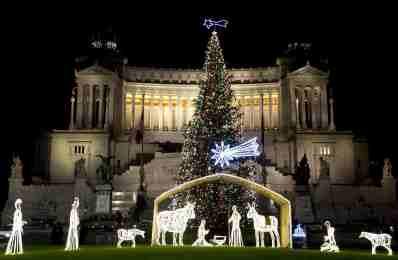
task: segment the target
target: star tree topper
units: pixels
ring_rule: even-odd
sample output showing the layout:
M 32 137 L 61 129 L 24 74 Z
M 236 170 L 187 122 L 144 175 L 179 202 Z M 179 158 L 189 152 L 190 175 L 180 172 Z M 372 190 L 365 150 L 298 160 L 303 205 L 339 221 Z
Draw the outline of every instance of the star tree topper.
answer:
M 228 24 L 228 21 L 224 19 L 220 20 L 216 20 L 218 21 L 211 19 L 205 19 L 203 25 L 204 26 L 208 29 L 211 29 L 213 26 L 215 30 L 217 26 L 218 27 L 226 28 Z
M 213 154 L 211 159 L 216 161 L 214 163 L 215 166 L 220 165 L 224 169 L 224 165 L 229 166 L 231 161 L 240 158 L 248 157 L 252 157 L 260 155 L 260 153 L 258 150 L 259 145 L 257 142 L 257 136 L 237 146 L 231 148 L 230 145 L 224 145 L 223 140 L 220 145 L 215 144 L 215 149 L 210 149 Z

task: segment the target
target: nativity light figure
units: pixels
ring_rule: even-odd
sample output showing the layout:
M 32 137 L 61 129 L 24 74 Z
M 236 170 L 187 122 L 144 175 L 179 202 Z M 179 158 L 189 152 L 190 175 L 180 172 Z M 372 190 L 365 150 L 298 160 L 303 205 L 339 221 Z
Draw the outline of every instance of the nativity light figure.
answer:
M 240 225 L 241 216 L 237 209 L 236 205 L 233 205 L 232 208 L 232 214 L 228 221 L 228 223 L 232 223 L 232 226 L 229 239 L 229 246 L 236 247 L 242 247 L 244 246 L 241 232 Z
M 78 214 L 79 203 L 79 199 L 78 197 L 74 197 L 74 202 L 73 200 L 71 211 L 70 210 L 69 226 L 66 244 L 65 251 L 75 251 L 79 250 L 79 233 L 78 229 L 80 224 L 79 213 Z
M 135 226 L 134 225 L 132 229 L 119 229 L 117 230 L 117 234 L 118 238 L 117 247 L 119 248 L 123 247 L 120 245 L 125 241 L 131 241 L 131 247 L 135 248 L 136 244 L 136 237 L 138 236 L 142 236 L 140 237 L 145 238 L 145 231 L 136 228 L 136 226 Z
M 264 233 L 269 233 L 271 238 L 272 247 L 280 248 L 280 238 L 278 230 L 278 219 L 274 216 L 268 216 L 269 224 L 267 224 L 266 217 L 257 213 L 254 202 L 251 206 L 249 202 L 248 205 L 249 209 L 247 215 L 247 219 L 252 219 L 254 227 L 256 243 L 256 247 L 265 247 L 264 238 Z
M 195 219 L 195 213 L 194 209 L 196 204 L 188 202 L 185 207 L 170 211 L 169 210 L 160 212 L 158 214 L 156 217 L 157 229 L 158 230 L 157 235 L 157 244 L 160 245 L 160 238 L 162 242 L 161 245 L 166 245 L 166 233 L 169 232 L 173 234 L 173 246 L 183 246 L 183 236 L 185 231 L 187 227 L 188 221 L 191 219 Z M 178 244 L 177 241 L 177 236 L 178 238 Z
M 206 229 L 205 224 L 206 226 L 206 222 L 203 218 L 198 228 L 197 237 L 197 238 L 192 245 L 193 246 L 213 246 L 213 245 L 207 242 L 205 237 L 207 236 L 210 231 Z
M 23 227 L 27 222 L 23 220 L 22 210 L 21 207 L 22 203 L 22 199 L 18 198 L 17 198 L 14 204 L 15 208 L 15 209 L 13 217 L 13 221 L 11 235 L 10 235 L 6 249 L 5 255 L 19 255 L 23 254 L 23 243 L 22 241 Z
M 393 255 L 393 252 L 391 246 L 392 236 L 388 234 L 384 233 L 382 234 L 378 234 L 366 232 L 361 232 L 359 238 L 364 238 L 370 241 L 372 246 L 371 253 L 372 255 L 376 255 L 376 248 L 379 247 L 383 247 L 388 251 L 388 255 Z

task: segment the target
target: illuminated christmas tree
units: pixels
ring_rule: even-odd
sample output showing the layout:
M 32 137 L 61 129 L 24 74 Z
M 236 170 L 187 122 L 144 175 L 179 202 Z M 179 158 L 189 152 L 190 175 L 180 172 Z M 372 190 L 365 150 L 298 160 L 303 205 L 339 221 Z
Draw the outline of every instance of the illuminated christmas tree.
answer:
M 195 112 L 191 121 L 184 135 L 185 138 L 182 153 L 182 162 L 178 171 L 177 184 L 179 184 L 201 177 L 223 171 L 219 166 L 215 166 L 211 159 L 211 149 L 222 142 L 229 145 L 236 145 L 240 140 L 240 121 L 241 115 L 232 91 L 231 86 L 230 78 L 226 70 L 224 60 L 217 33 L 213 30 L 210 40 L 208 44 L 204 66 L 205 78 L 201 81 L 199 94 L 195 102 Z M 204 218 L 210 227 L 221 224 L 217 216 L 226 222 L 228 213 L 231 209 L 232 205 L 237 205 L 239 209 L 244 207 L 248 197 L 240 186 L 233 184 L 226 184 L 214 183 L 196 187 L 185 193 L 178 195 L 177 199 L 181 206 L 187 201 L 196 202 L 195 213 L 196 211 L 196 220 L 199 221 Z M 235 170 L 237 175 L 239 170 Z

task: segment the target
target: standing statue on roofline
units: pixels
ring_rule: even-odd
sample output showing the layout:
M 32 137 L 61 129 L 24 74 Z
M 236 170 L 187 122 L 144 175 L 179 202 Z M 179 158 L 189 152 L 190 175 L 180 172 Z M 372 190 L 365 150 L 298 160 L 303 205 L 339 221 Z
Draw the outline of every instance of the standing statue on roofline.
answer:
M 392 166 L 391 162 L 389 158 L 385 158 L 384 160 L 383 173 L 383 178 L 390 177 L 392 177 Z

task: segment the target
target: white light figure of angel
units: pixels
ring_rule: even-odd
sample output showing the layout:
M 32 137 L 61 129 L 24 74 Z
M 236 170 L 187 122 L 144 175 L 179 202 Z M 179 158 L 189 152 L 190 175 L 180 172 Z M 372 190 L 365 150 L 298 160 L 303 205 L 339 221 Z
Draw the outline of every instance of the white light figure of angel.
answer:
M 79 205 L 79 198 L 75 196 L 70 213 L 70 220 L 68 234 L 66 244 L 65 251 L 75 251 L 79 250 L 79 239 L 78 228 L 80 223 L 78 211 Z
M 19 197 L 14 203 L 15 209 L 13 217 L 13 224 L 11 233 L 6 249 L 5 255 L 10 255 L 23 254 L 23 245 L 22 241 L 23 225 L 27 223 L 26 221 L 23 221 L 21 207 L 22 201 Z
M 258 150 L 259 145 L 257 142 L 257 136 L 237 146 L 231 148 L 230 145 L 224 145 L 223 140 L 220 145 L 215 144 L 215 149 L 210 149 L 213 154 L 211 158 L 213 160 L 215 160 L 214 165 L 220 165 L 223 169 L 224 165 L 229 166 L 231 161 L 239 158 L 259 156 L 260 152 Z

